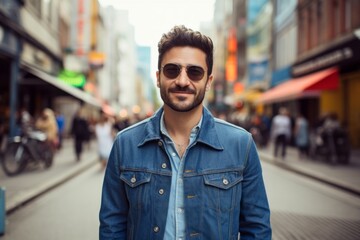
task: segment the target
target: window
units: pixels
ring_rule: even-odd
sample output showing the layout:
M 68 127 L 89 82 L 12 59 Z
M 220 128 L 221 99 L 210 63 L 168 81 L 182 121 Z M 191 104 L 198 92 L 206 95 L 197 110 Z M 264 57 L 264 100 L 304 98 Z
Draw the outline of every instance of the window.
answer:
M 351 27 L 352 11 L 351 0 L 345 0 L 345 30 L 346 32 L 350 31 L 352 26 Z
M 331 17 L 333 18 L 333 32 L 332 37 L 335 37 L 339 35 L 340 31 L 340 23 L 341 25 L 340 16 L 340 8 L 339 4 L 337 0 L 334 0 L 332 3 L 332 9 L 333 13 Z
M 26 2 L 26 6 L 39 17 L 41 16 L 41 2 L 43 1 L 37 0 L 29 0 Z
M 322 0 L 318 0 L 317 2 L 316 11 L 317 23 L 316 30 L 317 28 L 317 33 L 314 34 L 317 34 L 317 43 L 320 44 L 323 42 L 323 2 Z
M 51 15 L 52 0 L 43 0 L 43 9 L 42 7 L 43 14 L 42 16 L 45 21 L 51 22 L 51 17 L 52 13 Z

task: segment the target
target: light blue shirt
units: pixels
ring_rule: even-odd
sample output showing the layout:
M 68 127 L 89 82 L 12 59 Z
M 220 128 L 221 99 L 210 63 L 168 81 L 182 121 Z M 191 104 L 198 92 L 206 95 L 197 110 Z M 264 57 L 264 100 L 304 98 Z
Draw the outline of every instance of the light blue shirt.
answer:
M 187 153 L 188 147 L 192 145 L 196 139 L 201 126 L 202 118 L 196 126 L 192 130 L 190 135 L 189 144 L 187 147 L 185 152 L 181 158 L 177 152 L 175 145 L 173 141 L 167 131 L 165 126 L 164 119 L 164 114 L 162 114 L 160 124 L 160 130 L 164 136 L 165 144 L 165 148 L 170 158 L 171 165 L 172 169 L 172 177 L 170 194 L 166 225 L 165 231 L 164 240 L 180 240 L 185 239 L 185 227 L 186 225 L 185 218 L 183 176 L 184 161 Z

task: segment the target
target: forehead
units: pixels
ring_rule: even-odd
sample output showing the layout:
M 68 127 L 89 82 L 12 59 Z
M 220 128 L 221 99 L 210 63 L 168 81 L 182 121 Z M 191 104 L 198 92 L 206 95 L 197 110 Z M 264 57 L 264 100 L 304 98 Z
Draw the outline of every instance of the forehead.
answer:
M 186 46 L 182 47 L 174 47 L 172 48 L 164 54 L 164 56 L 162 60 L 162 65 L 166 64 L 167 63 L 176 63 L 184 65 L 195 65 L 206 66 L 206 54 L 201 50 L 197 48 Z

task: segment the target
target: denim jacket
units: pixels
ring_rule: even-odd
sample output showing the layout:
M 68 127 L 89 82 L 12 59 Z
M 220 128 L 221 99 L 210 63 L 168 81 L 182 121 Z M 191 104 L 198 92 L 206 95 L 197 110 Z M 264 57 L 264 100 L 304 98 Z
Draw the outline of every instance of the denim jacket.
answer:
M 240 232 L 241 240 L 252 239 L 259 239 L 264 240 L 271 239 L 270 214 L 267 198 L 263 181 L 261 166 L 255 145 L 250 134 L 241 128 L 212 117 L 208 110 L 204 108 L 201 128 L 197 139 L 189 148 L 186 156 L 183 175 L 186 227 L 186 239 L 197 240 L 233 240 L 237 239 Z M 104 178 L 100 216 L 100 239 L 158 240 L 163 239 L 167 214 L 172 172 L 169 157 L 164 148 L 164 143 L 160 131 L 160 119 L 163 109 L 160 109 L 154 116 L 124 130 L 118 134 L 113 146 Z

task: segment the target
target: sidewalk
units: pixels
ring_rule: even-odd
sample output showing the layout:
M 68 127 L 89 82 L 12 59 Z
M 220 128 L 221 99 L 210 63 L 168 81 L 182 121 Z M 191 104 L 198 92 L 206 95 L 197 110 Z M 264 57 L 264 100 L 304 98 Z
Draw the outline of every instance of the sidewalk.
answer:
M 33 167 L 29 167 L 23 172 L 18 175 L 11 177 L 5 175 L 1 167 L 0 168 L 0 186 L 6 189 L 5 198 L 5 209 L 7 214 L 8 214 L 35 198 L 74 177 L 81 172 L 98 163 L 97 145 L 96 141 L 92 141 L 89 146 L 85 143 L 80 163 L 75 160 L 75 154 L 73 148 L 73 139 L 64 139 L 63 148 L 55 154 L 53 165 L 48 169 L 44 169 L 39 166 Z
M 334 164 L 334 165 L 318 160 L 306 159 L 300 159 L 296 148 L 292 147 L 287 147 L 287 155 L 285 159 L 277 158 L 273 158 L 273 146 L 271 143 L 267 148 L 258 148 L 260 159 L 262 160 L 276 165 L 277 166 L 318 180 L 334 186 L 360 196 L 360 150 L 354 150 L 351 152 L 350 163 L 347 165 Z

